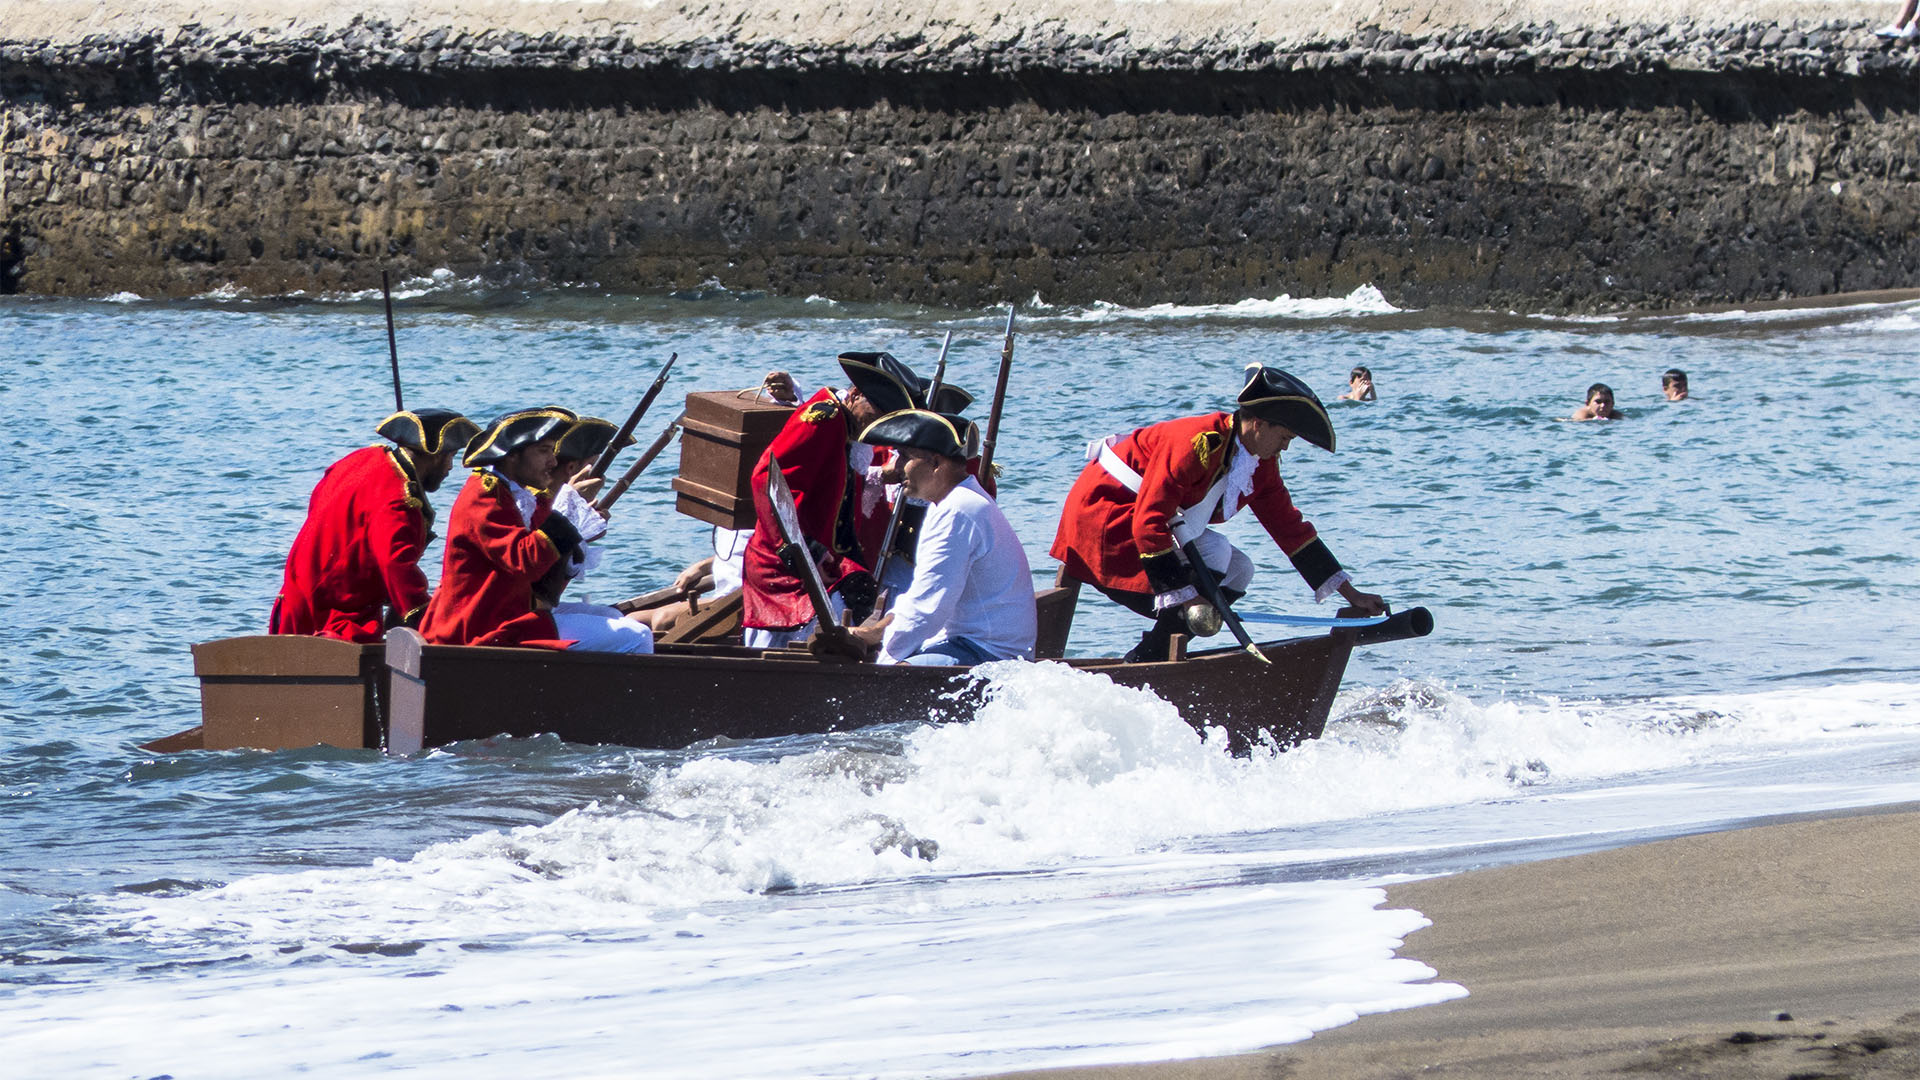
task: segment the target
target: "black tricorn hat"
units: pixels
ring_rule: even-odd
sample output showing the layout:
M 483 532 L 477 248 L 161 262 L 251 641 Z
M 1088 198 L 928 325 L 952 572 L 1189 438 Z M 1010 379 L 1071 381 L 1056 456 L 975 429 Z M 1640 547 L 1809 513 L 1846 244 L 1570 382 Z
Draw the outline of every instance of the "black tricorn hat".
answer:
M 1330 419 L 1322 403 L 1304 382 L 1284 371 L 1256 364 L 1246 367 L 1246 382 L 1237 399 L 1239 412 L 1282 425 L 1299 437 L 1330 452 L 1335 451 L 1335 435 Z
M 594 417 L 580 417 L 560 438 L 556 451 L 557 457 L 564 461 L 578 461 L 597 458 L 613 440 L 618 431 L 617 425 L 607 420 Z M 620 444 L 622 448 L 633 445 L 637 441 L 629 434 Z
M 880 417 L 860 434 L 859 441 L 870 445 L 919 449 L 962 461 L 977 457 L 981 451 L 978 427 L 962 416 L 909 408 Z
M 930 403 L 926 402 L 926 391 L 931 388 L 931 380 L 922 380 L 920 400 L 930 411 L 947 414 L 960 414 L 976 400 L 969 392 L 955 385 L 943 384 Z
M 451 410 L 427 408 L 416 410 L 403 410 L 390 415 L 377 426 L 376 433 L 401 447 L 430 455 L 438 454 L 445 448 L 463 446 L 479 431 L 479 426 L 461 414 Z
M 926 384 L 909 368 L 887 352 L 846 352 L 837 357 L 843 369 L 853 384 L 882 414 L 923 407 Z
M 476 468 L 502 460 L 515 450 L 544 441 L 557 440 L 580 418 L 567 409 L 552 406 L 507 413 L 495 419 L 469 441 L 463 460 L 463 466 Z

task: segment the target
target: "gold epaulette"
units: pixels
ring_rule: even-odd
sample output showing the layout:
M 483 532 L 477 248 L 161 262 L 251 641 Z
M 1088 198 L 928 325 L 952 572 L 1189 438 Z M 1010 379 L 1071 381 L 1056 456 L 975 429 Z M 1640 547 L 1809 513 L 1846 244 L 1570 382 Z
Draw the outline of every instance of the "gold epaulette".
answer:
M 809 423 L 820 423 L 833 418 L 840 412 L 840 405 L 831 399 L 814 403 L 802 412 L 801 419 Z
M 1225 442 L 1224 436 L 1218 431 L 1208 430 L 1196 434 L 1191 441 L 1202 468 L 1212 470 L 1215 456 L 1219 453 Z
M 405 486 L 405 504 L 408 508 L 419 510 L 425 506 L 423 490 L 416 481 L 408 480 Z
M 493 493 L 499 483 L 499 477 L 488 469 L 474 469 L 474 473 L 480 480 L 484 492 Z

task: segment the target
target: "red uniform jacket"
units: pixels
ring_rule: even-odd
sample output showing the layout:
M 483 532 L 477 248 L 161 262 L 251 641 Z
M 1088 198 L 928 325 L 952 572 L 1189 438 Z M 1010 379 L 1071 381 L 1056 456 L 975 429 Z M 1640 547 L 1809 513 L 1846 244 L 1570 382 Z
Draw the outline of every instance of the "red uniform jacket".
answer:
M 380 641 L 388 622 L 382 609 L 391 608 L 396 618 L 409 619 L 428 603 L 427 580 L 417 564 L 427 542 L 427 508 L 420 487 L 393 450 L 376 444 L 353 452 L 329 467 L 311 494 L 309 513 L 287 557 L 282 587 L 273 604 L 268 627 L 271 634 L 316 635 L 356 642 Z
M 423 638 L 430 643 L 469 645 L 515 645 L 552 642 L 558 635 L 551 614 L 535 608 L 533 587 L 559 558 L 559 550 L 546 535 L 524 525 L 506 480 L 488 470 L 475 470 L 462 488 L 449 517 L 441 580 L 419 627 Z M 540 496 L 531 522 L 536 528 L 549 512 L 550 498 Z
M 802 583 L 781 562 L 778 552 L 784 540 L 766 491 L 771 458 L 778 457 L 795 502 L 801 528 L 807 539 L 826 545 L 833 554 L 821 576 L 829 589 L 848 573 L 871 570 L 884 535 L 891 504 L 881 497 L 870 508 L 861 493 L 866 478 L 849 474 L 848 449 L 852 437 L 850 416 L 830 390 L 821 390 L 793 412 L 754 470 L 751 482 L 756 514 L 756 526 L 743 556 L 743 625 L 758 628 L 788 628 L 806 623 L 815 616 Z
M 1112 450 L 1143 478 L 1137 496 L 1095 460 L 1088 463 L 1070 491 L 1051 552 L 1071 577 L 1117 591 L 1141 593 L 1169 591 L 1182 581 L 1152 581 L 1143 560 L 1166 555 L 1177 546 L 1167 522 L 1180 509 L 1197 504 L 1226 469 L 1229 448 L 1235 454 L 1247 452 L 1234 443 L 1232 414 L 1217 413 L 1173 420 L 1140 429 L 1117 441 Z M 1341 569 L 1293 504 L 1272 459 L 1257 464 L 1251 492 L 1244 501 L 1309 584 L 1316 588 Z M 1221 523 L 1236 509 L 1223 501 L 1210 520 Z

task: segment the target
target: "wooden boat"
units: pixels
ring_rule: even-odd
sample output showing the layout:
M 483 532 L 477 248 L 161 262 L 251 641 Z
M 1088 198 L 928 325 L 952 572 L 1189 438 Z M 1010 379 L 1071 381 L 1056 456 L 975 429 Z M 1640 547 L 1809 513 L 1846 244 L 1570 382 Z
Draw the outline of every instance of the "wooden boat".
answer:
M 739 601 L 736 592 L 673 624 L 652 655 L 636 656 L 428 644 L 414 631 L 397 628 L 382 644 L 362 645 L 311 637 L 243 637 L 194 646 L 195 670 L 202 683 L 203 724 L 145 745 L 155 751 L 249 747 L 279 749 L 327 745 L 408 753 L 461 740 L 551 733 L 571 742 L 674 749 L 716 739 L 736 740 L 846 730 L 887 722 L 964 719 L 972 713 L 967 668 L 878 667 L 817 659 L 804 650 L 761 651 L 738 645 Z M 1258 645 L 1268 664 L 1233 646 L 1187 654 L 1185 638 L 1176 638 L 1167 661 L 1127 664 L 1116 658 L 1060 660 L 1127 686 L 1150 688 L 1197 728 L 1224 726 L 1239 753 L 1267 738 L 1283 747 L 1320 736 L 1353 647 L 1430 633 L 1432 616 L 1417 607 L 1380 626 L 1333 631 Z M 684 428 L 681 475 L 673 482 L 683 514 L 734 529 L 754 524 L 749 477 L 790 411 L 749 390 L 693 393 L 676 425 Z M 1062 658 L 1081 586 L 1064 578 L 1036 597 L 1039 658 Z M 685 598 L 664 589 L 618 606 L 632 612 Z
M 836 731 L 898 721 L 949 721 L 969 718 L 974 701 L 956 691 L 970 669 L 858 665 L 817 661 L 802 649 L 766 651 L 723 645 L 666 646 L 652 657 L 431 645 L 410 630 L 396 630 L 388 639 L 387 659 L 393 685 L 387 749 L 397 753 L 486 736 L 553 733 L 568 741 L 672 749 L 711 739 L 735 740 Z M 1259 645 L 1269 664 L 1236 647 L 1214 649 L 1160 662 L 1124 663 L 1112 658 L 1061 661 L 1080 670 L 1104 675 L 1121 685 L 1150 688 L 1196 727 L 1224 726 L 1239 753 L 1267 738 L 1284 747 L 1320 736 L 1359 632 L 1337 631 Z M 1416 609 L 1389 636 L 1414 636 L 1432 624 L 1424 609 Z
M 383 648 L 314 638 L 248 637 L 195 646 L 196 669 L 203 686 L 203 726 L 147 745 L 155 751 L 248 746 L 270 749 L 326 745 L 377 748 L 404 754 L 461 740 L 552 733 L 570 742 L 675 749 L 714 739 L 737 740 L 846 730 L 895 721 L 951 721 L 971 716 L 966 669 L 859 665 L 819 661 L 802 649 L 758 650 L 734 644 L 663 642 L 654 655 L 638 656 L 428 644 L 410 629 L 396 629 L 384 644 L 385 667 L 370 671 L 365 659 Z M 1126 686 L 1150 688 L 1197 728 L 1223 726 L 1240 753 L 1268 738 L 1283 747 L 1320 736 L 1353 647 L 1430 633 L 1432 616 L 1416 607 L 1377 627 L 1340 630 L 1260 644 L 1266 664 L 1234 646 L 1185 654 L 1182 638 L 1167 661 L 1129 664 L 1112 657 L 1059 661 Z M 1057 656 L 1067 634 L 1058 623 L 1042 636 L 1043 651 Z M 1043 606 L 1063 590 L 1043 592 Z

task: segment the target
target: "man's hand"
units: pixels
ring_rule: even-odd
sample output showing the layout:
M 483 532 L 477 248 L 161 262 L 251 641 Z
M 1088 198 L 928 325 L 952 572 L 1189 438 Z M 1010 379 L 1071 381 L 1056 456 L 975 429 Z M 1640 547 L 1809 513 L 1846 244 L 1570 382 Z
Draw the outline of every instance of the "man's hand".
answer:
M 1369 616 L 1387 614 L 1387 604 L 1381 596 L 1361 591 L 1348 582 L 1339 586 L 1339 591 L 1350 607 L 1360 610 Z
M 848 635 L 861 642 L 870 649 L 877 649 L 887 628 L 893 620 L 893 615 L 889 613 L 863 624 L 846 628 Z
M 797 389 L 789 373 L 779 370 L 767 372 L 760 388 L 777 402 L 790 405 L 799 403 Z
M 672 588 L 682 592 L 689 591 L 711 572 L 715 560 L 711 556 L 686 567 L 675 579 Z
M 604 477 L 591 476 L 591 462 L 576 472 L 567 482 L 584 499 L 590 503 L 605 484 Z M 595 508 L 595 512 L 604 520 L 608 520 L 610 515 Z

